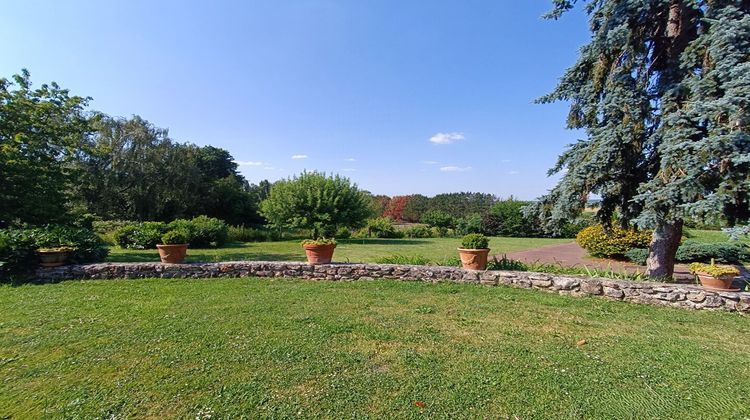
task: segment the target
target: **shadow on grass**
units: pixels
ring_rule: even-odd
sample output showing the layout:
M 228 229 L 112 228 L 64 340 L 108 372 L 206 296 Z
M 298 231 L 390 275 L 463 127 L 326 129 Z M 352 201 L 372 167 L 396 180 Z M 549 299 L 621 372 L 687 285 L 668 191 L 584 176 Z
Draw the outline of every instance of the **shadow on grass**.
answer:
M 390 239 L 368 238 L 364 238 L 362 239 L 342 239 L 337 241 L 342 244 L 376 245 L 378 244 L 385 245 L 413 245 L 424 244 L 431 243 L 428 241 L 416 239 Z

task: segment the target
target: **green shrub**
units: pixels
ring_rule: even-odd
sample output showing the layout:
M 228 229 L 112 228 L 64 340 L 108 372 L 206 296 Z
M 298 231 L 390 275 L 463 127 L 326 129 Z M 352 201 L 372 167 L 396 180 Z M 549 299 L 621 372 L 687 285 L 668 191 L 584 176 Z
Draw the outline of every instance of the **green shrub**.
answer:
M 222 220 L 205 216 L 198 216 L 190 220 L 184 219 L 178 219 L 168 224 L 168 229 L 179 230 L 186 232 L 189 245 L 193 248 L 198 248 L 219 247 L 226 243 L 228 236 L 228 227 Z
M 750 260 L 750 253 L 746 245 L 738 242 L 703 243 L 692 240 L 686 240 L 678 249 L 676 256 L 677 262 L 710 262 L 713 258 L 716 262 L 725 263 L 738 263 L 742 261 Z
M 493 236 L 518 237 L 524 237 L 537 236 L 533 219 L 525 216 L 522 212 L 522 208 L 530 204 L 529 202 L 508 199 L 497 202 L 491 206 L 488 213 L 483 216 L 482 223 L 482 233 Z
M 118 230 L 126 226 L 138 223 L 134 221 L 118 220 L 108 220 L 106 221 L 101 220 L 92 222 L 92 228 L 97 235 L 110 245 L 117 245 L 116 236 L 115 236 Z
M 651 231 L 645 230 L 623 229 L 616 226 L 612 226 L 606 230 L 602 224 L 597 224 L 587 227 L 580 231 L 576 237 L 576 241 L 580 246 L 588 251 L 590 255 L 597 257 L 623 257 L 624 253 L 633 248 L 643 248 L 648 247 L 651 239 Z
M 187 232 L 180 230 L 170 230 L 165 233 L 161 238 L 161 244 L 168 245 L 181 245 L 187 243 Z
M 649 255 L 649 250 L 642 248 L 634 248 L 625 252 L 623 255 L 627 260 L 637 264 L 644 265 L 646 264 L 646 261 Z
M 0 230 L 0 276 L 0 281 L 7 280 L 16 281 L 24 278 L 32 273 L 38 264 L 36 250 L 42 248 L 54 249 L 59 248 L 65 248 L 70 250 L 68 261 L 72 263 L 80 263 L 99 262 L 106 258 L 108 251 L 103 242 L 91 229 L 67 226 L 48 226 L 43 228 L 27 229 L 10 229 Z
M 429 227 L 421 225 L 416 225 L 418 226 L 413 226 L 404 230 L 403 231 L 404 235 L 409 238 L 429 238 L 433 237 L 433 231 Z
M 245 227 L 243 224 L 239 226 L 228 226 L 228 233 L 227 237 L 229 242 L 253 242 L 276 241 L 282 238 L 279 231 L 274 229 Z
M 168 229 L 166 224 L 162 222 L 138 222 L 121 227 L 117 230 L 114 236 L 117 244 L 122 248 L 135 249 L 150 249 L 155 248 L 156 244 L 160 241 L 161 237 Z
M 352 234 L 350 229 L 346 227 L 341 227 L 337 229 L 336 234 L 336 238 L 342 239 L 346 239 L 351 238 Z
M 476 213 L 457 219 L 456 222 L 456 230 L 458 233 L 463 235 L 473 233 L 483 233 L 483 221 L 481 215 Z
M 454 227 L 455 222 L 453 216 L 445 212 L 438 210 L 431 210 L 424 213 L 421 218 L 421 222 L 433 227 L 441 228 L 445 229 Z
M 37 265 L 37 258 L 35 253 L 36 247 L 30 230 L 12 229 L 4 229 L 0 231 L 0 283 L 16 281 L 22 279 L 29 274 L 33 272 Z
M 594 213 L 590 212 L 583 212 L 580 216 L 573 221 L 574 222 L 567 223 L 563 226 L 559 237 L 568 238 L 575 238 L 582 230 L 595 224 Z
M 461 245 L 463 249 L 484 249 L 488 248 L 489 240 L 487 237 L 481 234 L 466 234 L 462 239 Z
M 392 238 L 403 237 L 403 233 L 396 230 L 391 219 L 387 217 L 377 217 L 367 221 L 367 229 L 369 237 L 384 238 Z

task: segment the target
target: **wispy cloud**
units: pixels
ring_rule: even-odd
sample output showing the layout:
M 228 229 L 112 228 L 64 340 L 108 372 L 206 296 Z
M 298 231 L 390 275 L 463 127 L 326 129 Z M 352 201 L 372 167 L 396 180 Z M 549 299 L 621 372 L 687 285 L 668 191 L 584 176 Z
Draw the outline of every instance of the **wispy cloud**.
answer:
M 442 166 L 444 167 L 440 167 L 440 171 L 447 172 L 463 172 L 471 170 L 473 168 L 470 166 L 465 167 L 453 166 Z
M 307 159 L 308 157 L 307 155 L 301 154 L 291 155 L 291 159 L 296 160 Z
M 354 162 L 357 160 L 354 158 L 347 158 L 343 160 L 346 160 L 344 161 L 350 162 Z
M 263 169 L 268 170 L 272 170 L 276 169 L 275 167 L 271 166 L 264 166 Z
M 449 144 L 453 143 L 457 141 L 464 140 L 465 138 L 464 134 L 460 132 L 454 132 L 444 133 L 440 132 L 432 136 L 429 141 L 434 144 Z
M 250 161 L 234 160 L 233 162 L 241 166 L 260 166 L 264 165 L 264 162 L 256 161 Z
M 426 165 L 434 165 L 439 163 L 436 161 L 426 160 L 421 161 L 419 162 Z

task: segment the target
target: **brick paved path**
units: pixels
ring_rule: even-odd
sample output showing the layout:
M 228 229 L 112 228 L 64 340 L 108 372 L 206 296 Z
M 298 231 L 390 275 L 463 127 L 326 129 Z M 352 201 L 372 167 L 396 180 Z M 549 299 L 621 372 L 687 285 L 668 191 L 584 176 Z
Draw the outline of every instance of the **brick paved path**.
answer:
M 610 269 L 616 272 L 621 272 L 624 270 L 631 272 L 639 271 L 644 273 L 646 267 L 627 262 L 589 257 L 587 252 L 574 242 L 562 244 L 545 246 L 528 250 L 508 253 L 507 258 L 529 263 L 537 263 L 554 264 L 569 267 L 586 267 L 609 271 Z M 675 278 L 681 281 L 688 281 L 692 282 L 695 278 L 690 273 L 687 265 L 679 264 L 675 268 Z

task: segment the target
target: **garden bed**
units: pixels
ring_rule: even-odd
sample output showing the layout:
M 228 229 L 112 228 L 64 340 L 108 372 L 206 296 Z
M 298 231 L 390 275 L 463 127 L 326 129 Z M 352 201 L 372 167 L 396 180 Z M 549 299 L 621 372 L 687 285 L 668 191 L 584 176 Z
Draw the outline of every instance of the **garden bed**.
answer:
M 714 309 L 750 313 L 750 292 L 714 292 L 692 285 L 630 281 L 543 273 L 512 271 L 475 271 L 452 267 L 378 264 L 360 264 L 338 263 L 313 266 L 298 262 L 271 262 L 243 261 L 239 262 L 200 263 L 174 265 L 157 263 L 111 263 L 80 265 L 38 269 L 35 281 L 41 283 L 77 279 L 164 278 L 268 277 L 284 277 L 320 280 L 370 280 L 379 278 L 412 281 L 473 283 L 491 286 L 502 285 L 521 288 L 534 288 L 574 296 L 598 296 L 611 299 L 644 304 L 668 306 L 689 309 Z

